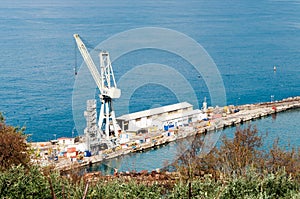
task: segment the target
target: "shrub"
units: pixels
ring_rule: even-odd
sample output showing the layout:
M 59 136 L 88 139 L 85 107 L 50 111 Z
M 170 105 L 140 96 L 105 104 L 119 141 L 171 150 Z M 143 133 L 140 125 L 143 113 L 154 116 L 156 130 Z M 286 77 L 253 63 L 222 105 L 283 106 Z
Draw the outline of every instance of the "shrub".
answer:
M 29 169 L 25 169 L 24 166 L 14 166 L 12 168 L 0 173 L 0 194 L 1 198 L 42 198 L 46 199 L 48 198 L 52 198 L 49 190 L 49 186 L 46 178 L 40 171 L 38 167 L 32 167 Z

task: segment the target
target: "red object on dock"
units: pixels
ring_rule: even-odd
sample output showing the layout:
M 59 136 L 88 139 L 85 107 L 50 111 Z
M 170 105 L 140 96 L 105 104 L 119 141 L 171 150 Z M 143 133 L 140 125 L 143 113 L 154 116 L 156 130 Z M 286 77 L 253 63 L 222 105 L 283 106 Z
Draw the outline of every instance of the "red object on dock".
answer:
M 69 147 L 71 148 L 67 148 L 67 153 L 77 152 L 76 151 L 76 147 Z

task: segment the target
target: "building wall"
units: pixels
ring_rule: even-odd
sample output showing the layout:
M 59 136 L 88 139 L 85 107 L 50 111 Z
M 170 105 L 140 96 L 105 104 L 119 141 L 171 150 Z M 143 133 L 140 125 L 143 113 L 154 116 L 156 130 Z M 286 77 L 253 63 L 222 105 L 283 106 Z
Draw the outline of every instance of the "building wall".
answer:
M 74 138 L 64 138 L 62 139 L 58 139 L 59 144 L 61 145 L 65 145 L 66 146 L 72 144 L 74 144 Z
M 170 120 L 167 118 L 171 118 L 170 119 L 178 116 L 178 118 L 179 118 L 181 114 L 192 111 L 193 109 L 192 105 L 191 107 L 184 108 L 162 113 L 152 115 L 134 119 L 132 119 L 128 121 L 124 120 L 118 121 L 120 124 L 120 126 L 123 130 L 128 131 L 136 131 L 141 128 L 146 128 L 152 126 L 156 126 L 159 128 L 163 128 L 163 124 L 162 120 Z M 184 122 L 186 123 L 188 119 L 190 122 L 195 121 L 198 119 L 193 117 L 195 116 L 188 118 L 184 118 Z M 128 124 L 128 125 L 125 124 L 129 123 Z

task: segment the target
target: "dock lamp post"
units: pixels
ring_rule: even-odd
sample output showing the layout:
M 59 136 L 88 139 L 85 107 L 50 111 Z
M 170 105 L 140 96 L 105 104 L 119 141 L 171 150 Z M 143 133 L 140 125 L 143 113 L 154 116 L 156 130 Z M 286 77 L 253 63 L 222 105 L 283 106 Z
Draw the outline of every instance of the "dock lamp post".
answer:
M 271 102 L 274 102 L 274 95 L 271 95 Z
M 236 106 L 238 106 L 240 98 L 239 96 L 236 100 Z

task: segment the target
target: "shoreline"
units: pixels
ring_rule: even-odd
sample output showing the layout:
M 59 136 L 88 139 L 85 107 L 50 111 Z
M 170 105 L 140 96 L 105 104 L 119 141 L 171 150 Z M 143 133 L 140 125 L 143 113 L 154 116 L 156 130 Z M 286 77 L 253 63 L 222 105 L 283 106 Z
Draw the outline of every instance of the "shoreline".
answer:
M 260 119 L 267 116 L 281 112 L 288 111 L 288 110 L 300 108 L 300 96 L 295 97 L 291 97 L 272 102 L 265 102 L 253 104 L 249 104 L 234 106 L 228 106 L 213 108 L 210 111 L 212 112 L 217 109 L 224 109 L 229 107 L 232 111 L 222 115 L 214 115 L 207 121 L 200 121 L 191 123 L 187 126 L 181 127 L 173 131 L 172 135 L 166 136 L 163 130 L 151 135 L 147 135 L 151 138 L 151 142 L 143 143 L 126 148 L 116 147 L 117 148 L 103 150 L 99 155 L 94 155 L 90 157 L 84 157 L 79 161 L 73 161 L 69 159 L 62 158 L 58 158 L 58 161 L 51 161 L 46 164 L 42 161 L 38 161 L 35 163 L 45 166 L 52 166 L 56 170 L 63 172 L 67 172 L 74 169 L 78 169 L 110 159 L 122 156 L 131 153 L 139 152 L 164 145 L 177 140 L 201 134 L 205 134 L 213 131 L 235 126 L 242 123 L 253 120 Z M 138 139 L 138 136 L 134 137 Z

